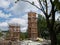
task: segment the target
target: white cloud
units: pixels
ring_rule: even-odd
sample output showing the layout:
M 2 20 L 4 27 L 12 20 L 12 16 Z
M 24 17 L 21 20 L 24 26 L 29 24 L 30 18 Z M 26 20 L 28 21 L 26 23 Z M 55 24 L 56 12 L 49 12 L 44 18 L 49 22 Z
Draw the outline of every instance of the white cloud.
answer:
M 10 2 L 5 0 L 0 0 L 0 7 L 4 8 L 8 8 L 10 4 Z
M 15 23 L 20 24 L 20 28 L 21 32 L 26 32 L 28 24 L 27 25 L 28 21 L 27 22 L 28 15 L 26 14 L 21 17 L 23 18 L 11 18 L 10 20 L 6 20 L 5 22 L 0 23 L 0 29 L 4 30 L 8 30 L 8 24 L 10 23 L 12 23 L 15 24 L 13 23 L 17 24 Z M 0 16 L 1 18 L 1 14 Z M 6 17 L 5 15 L 4 17 Z
M 60 13 L 57 14 L 56 12 L 55 20 L 56 20 L 60 17 Z
M 0 29 L 5 30 L 9 29 L 8 28 L 8 23 L 6 22 L 0 22 Z
M 7 14 L 3 13 L 5 12 L 0 11 L 0 17 L 3 18 L 7 18 L 11 16 L 10 12 L 9 14 Z
M 21 32 L 26 32 L 27 31 L 27 27 L 23 27 L 25 28 L 21 28 Z
M 14 3 L 13 7 L 9 10 L 13 12 L 12 13 L 16 15 L 20 15 L 21 13 L 28 12 L 32 11 L 37 12 L 38 9 L 30 4 L 26 2 L 21 1 L 17 2 L 15 5 Z M 36 0 L 35 4 L 38 5 L 37 0 Z M 31 1 L 32 1 L 33 0 L 31 0 Z
M 10 23 L 15 24 L 13 23 L 18 24 L 20 24 L 21 31 L 24 32 L 24 29 L 26 32 L 27 28 L 28 24 L 27 25 L 27 20 L 20 18 L 13 18 L 7 22 Z
M 23 16 L 21 17 L 25 20 L 28 20 L 28 14 L 26 14 Z
M 0 22 L 0 26 L 7 26 L 9 25 L 5 22 Z
M 27 21 L 21 18 L 11 18 L 13 19 L 9 20 L 9 23 L 16 23 L 24 25 L 26 22 Z
M 5 22 L 0 22 L 0 29 L 4 30 L 8 30 L 9 29 L 8 27 L 9 25 L 8 26 L 9 23 L 14 24 L 20 24 L 20 28 L 21 32 L 26 32 L 28 24 L 27 25 L 27 20 L 20 18 L 12 18 L 12 19 Z

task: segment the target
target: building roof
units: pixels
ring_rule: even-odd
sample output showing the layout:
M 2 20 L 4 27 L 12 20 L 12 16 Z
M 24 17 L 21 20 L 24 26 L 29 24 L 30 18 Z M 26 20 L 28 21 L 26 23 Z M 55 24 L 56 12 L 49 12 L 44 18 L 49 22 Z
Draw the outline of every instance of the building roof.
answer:
M 16 23 L 9 23 L 9 26 L 20 26 L 20 24 Z

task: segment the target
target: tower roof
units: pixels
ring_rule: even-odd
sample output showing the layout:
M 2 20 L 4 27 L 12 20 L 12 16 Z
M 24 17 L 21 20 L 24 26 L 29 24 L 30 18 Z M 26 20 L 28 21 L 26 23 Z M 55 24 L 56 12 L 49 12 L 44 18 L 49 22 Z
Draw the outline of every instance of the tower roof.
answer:
M 35 14 L 37 13 L 31 11 L 27 13 L 30 14 L 33 13 L 31 14 Z
M 9 23 L 9 26 L 20 26 L 20 24 L 16 23 Z

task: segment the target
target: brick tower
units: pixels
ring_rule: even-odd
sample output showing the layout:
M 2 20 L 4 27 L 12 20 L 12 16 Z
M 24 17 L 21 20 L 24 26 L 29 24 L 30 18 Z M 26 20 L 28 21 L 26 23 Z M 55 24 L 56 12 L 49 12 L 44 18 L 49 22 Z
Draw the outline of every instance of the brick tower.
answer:
M 29 12 L 28 15 L 28 38 L 34 40 L 38 37 L 37 25 L 36 13 L 34 12 Z
M 16 40 L 14 41 L 19 40 L 20 36 L 20 26 L 18 25 L 13 24 L 9 24 L 9 30 L 10 36 L 10 40 L 14 40 L 12 41 Z

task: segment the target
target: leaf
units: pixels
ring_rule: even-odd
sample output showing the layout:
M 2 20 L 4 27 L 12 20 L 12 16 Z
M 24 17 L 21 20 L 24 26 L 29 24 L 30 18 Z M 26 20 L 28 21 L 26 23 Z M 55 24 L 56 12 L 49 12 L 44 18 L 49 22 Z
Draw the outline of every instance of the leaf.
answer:
M 34 5 L 34 2 L 32 2 L 32 5 Z
M 16 0 L 15 3 L 16 3 L 20 0 Z
M 54 3 L 56 7 L 56 9 L 60 10 L 60 2 L 58 0 L 54 0 Z

